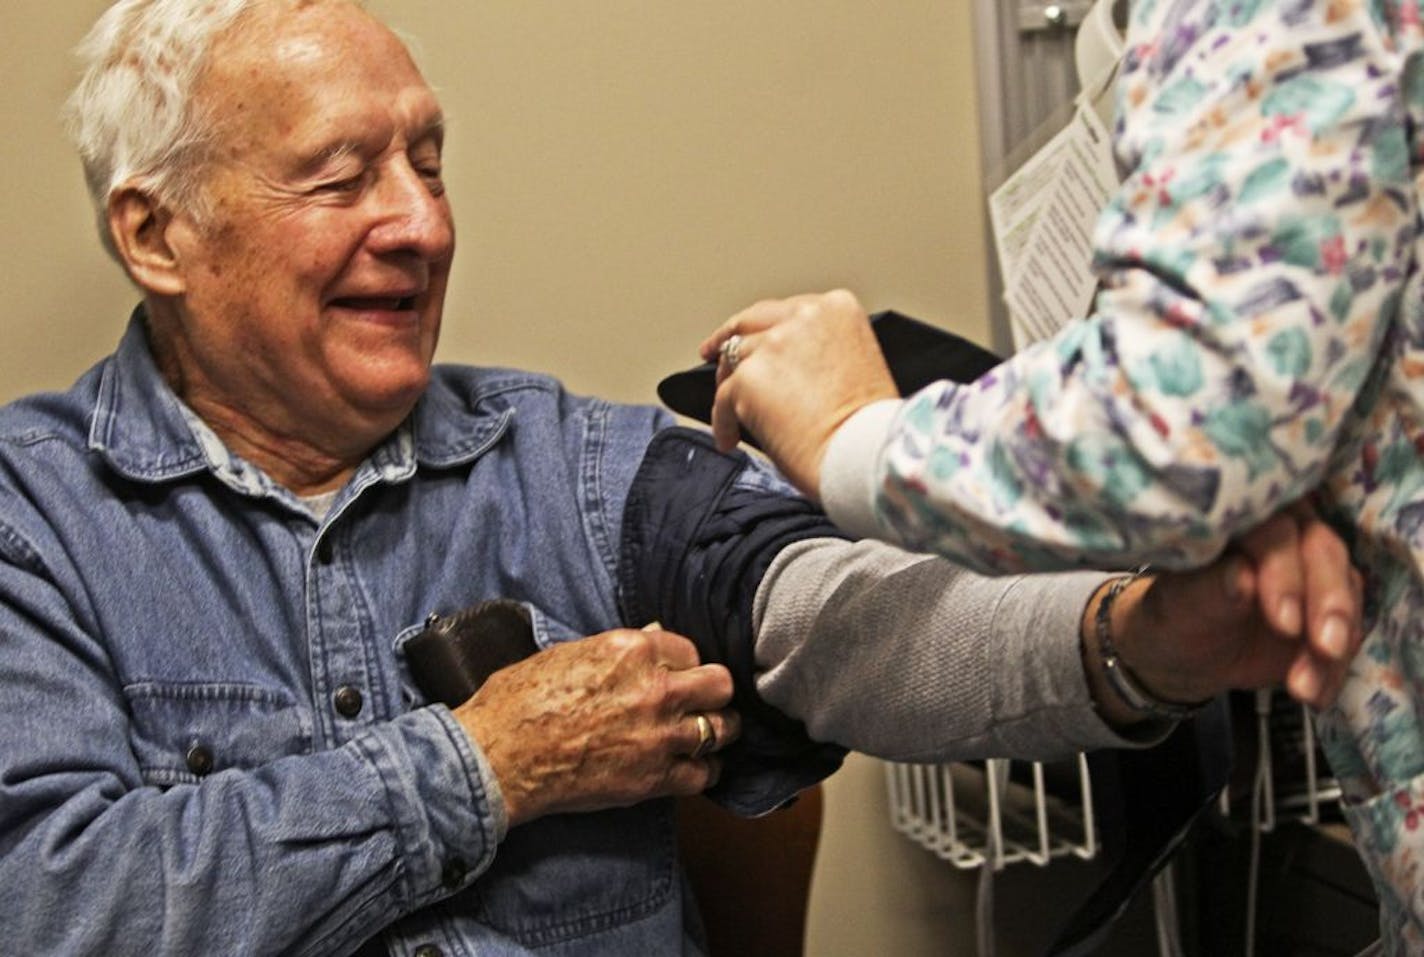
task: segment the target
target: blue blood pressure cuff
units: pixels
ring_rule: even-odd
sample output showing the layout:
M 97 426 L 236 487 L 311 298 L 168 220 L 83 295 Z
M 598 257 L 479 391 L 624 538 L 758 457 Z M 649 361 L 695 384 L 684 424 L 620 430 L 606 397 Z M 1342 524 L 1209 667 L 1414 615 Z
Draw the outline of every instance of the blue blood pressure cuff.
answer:
M 727 665 L 734 681 L 733 703 L 743 719 L 741 738 L 722 751 L 723 774 L 707 795 L 740 814 L 766 813 L 838 768 L 846 752 L 842 747 L 810 740 L 803 725 L 764 702 L 757 693 L 753 605 L 759 585 L 775 557 L 790 543 L 815 538 L 844 537 L 817 507 L 756 466 L 742 453 L 720 454 L 707 433 L 679 427 L 662 430 L 652 440 L 630 490 L 623 520 L 619 585 L 625 621 L 656 623 L 695 642 L 703 662 Z

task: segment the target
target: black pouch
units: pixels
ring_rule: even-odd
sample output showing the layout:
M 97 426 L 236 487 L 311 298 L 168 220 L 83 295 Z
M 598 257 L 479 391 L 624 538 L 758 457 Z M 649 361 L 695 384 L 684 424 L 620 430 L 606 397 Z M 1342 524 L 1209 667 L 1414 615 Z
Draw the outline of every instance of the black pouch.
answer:
M 442 703 L 453 709 L 468 700 L 492 673 L 538 652 L 529 610 L 522 603 L 506 599 L 495 599 L 480 603 L 450 615 L 432 615 L 424 629 L 405 644 L 404 651 L 413 680 L 428 701 Z

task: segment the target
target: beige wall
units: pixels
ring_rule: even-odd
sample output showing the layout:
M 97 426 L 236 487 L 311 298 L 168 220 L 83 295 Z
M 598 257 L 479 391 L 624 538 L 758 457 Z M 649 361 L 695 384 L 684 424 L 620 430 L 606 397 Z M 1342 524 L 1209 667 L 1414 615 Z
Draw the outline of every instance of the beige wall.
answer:
M 960 0 L 596 0 L 489 0 L 470 4 L 431 0 L 381 0 L 372 4 L 422 42 L 424 63 L 450 114 L 448 173 L 461 240 L 440 359 L 509 364 L 556 371 L 578 390 L 649 402 L 659 376 L 695 362 L 694 345 L 719 319 L 759 297 L 846 284 L 873 307 L 894 307 L 988 342 L 969 4 Z M 113 346 L 135 297 L 94 241 L 78 166 L 61 138 L 56 115 L 72 73 L 67 51 L 105 4 L 99 0 L 7 0 L 0 8 L 5 131 L 0 150 L 7 188 L 0 192 L 0 244 L 7 298 L 0 358 L 0 401 L 41 388 L 61 388 Z M 828 955 L 972 953 L 968 882 L 889 831 L 878 764 L 858 759 L 830 785 L 827 831 L 815 888 L 811 952 Z
M 440 357 L 445 360 L 496 362 L 556 370 L 576 388 L 627 400 L 648 400 L 659 375 L 694 361 L 693 346 L 715 322 L 758 297 L 845 284 L 874 307 L 899 307 L 987 341 L 968 4 L 938 0 L 902 0 L 891 6 L 860 0 L 723 0 L 510 0 L 465 4 L 419 0 L 378 0 L 372 4 L 422 42 L 424 62 L 450 113 L 449 178 L 459 223 L 460 247 Z M 77 163 L 62 140 L 56 115 L 73 71 L 67 52 L 105 4 L 99 0 L 11 0 L 0 7 L 5 128 L 0 154 L 10 187 L 0 194 L 0 219 L 9 306 L 0 361 L 0 400 L 41 387 L 61 387 L 112 346 L 133 297 L 93 241 Z

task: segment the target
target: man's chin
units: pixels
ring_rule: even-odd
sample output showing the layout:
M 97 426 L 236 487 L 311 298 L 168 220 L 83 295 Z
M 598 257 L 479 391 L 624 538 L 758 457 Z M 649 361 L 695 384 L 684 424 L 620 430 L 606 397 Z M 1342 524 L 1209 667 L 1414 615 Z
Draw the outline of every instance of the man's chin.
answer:
M 351 398 L 352 404 L 360 408 L 373 418 L 390 420 L 392 428 L 411 411 L 424 393 L 430 381 L 429 363 L 412 361 L 395 364 L 383 363 L 361 369 L 360 374 L 348 378 L 344 392 Z

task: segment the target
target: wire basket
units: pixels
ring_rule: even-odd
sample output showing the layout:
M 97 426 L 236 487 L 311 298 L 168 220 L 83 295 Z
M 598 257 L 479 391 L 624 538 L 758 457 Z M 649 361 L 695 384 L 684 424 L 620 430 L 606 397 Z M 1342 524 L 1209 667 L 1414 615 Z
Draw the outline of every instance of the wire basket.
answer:
M 1092 782 L 1086 755 L 1079 754 L 1064 762 L 1045 763 L 990 759 L 985 761 L 938 764 L 885 764 L 891 823 L 896 831 L 958 868 L 971 869 L 988 864 L 995 870 L 1019 861 L 1044 866 L 1057 857 L 1070 856 L 1089 861 L 1098 854 L 1099 840 L 1093 813 Z M 1279 692 L 1242 697 L 1236 718 L 1243 733 L 1238 739 L 1238 765 L 1256 768 L 1251 790 L 1259 789 L 1253 814 L 1240 784 L 1222 791 L 1217 809 L 1224 815 L 1253 816 L 1255 826 L 1268 833 L 1282 817 L 1316 825 L 1323 809 L 1339 798 L 1340 790 L 1321 760 L 1308 711 Z
M 983 762 L 940 764 L 886 764 L 892 826 L 904 836 L 957 867 L 970 870 L 988 864 L 995 870 L 1023 860 L 1043 867 L 1053 858 L 1069 855 L 1088 860 L 1097 854 L 1097 838 L 1092 810 L 1091 783 L 1086 756 L 1078 755 L 1068 766 L 992 759 Z M 1057 786 L 1048 787 L 1051 776 Z

